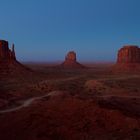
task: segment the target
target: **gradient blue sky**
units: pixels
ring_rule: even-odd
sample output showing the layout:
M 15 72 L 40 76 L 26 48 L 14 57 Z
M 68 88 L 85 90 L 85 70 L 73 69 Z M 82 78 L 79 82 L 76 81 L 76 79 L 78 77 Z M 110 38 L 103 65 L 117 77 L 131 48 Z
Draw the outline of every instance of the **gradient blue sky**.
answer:
M 117 50 L 123 45 L 128 44 L 133 44 L 140 45 L 140 0 L 0 0 L 0 39 L 4 39 L 7 40 L 11 43 L 15 43 L 17 58 L 22 61 L 50 61 L 63 60 L 66 53 L 70 50 L 75 50 L 78 55 L 78 59 L 81 61 L 114 61 L 116 57 Z

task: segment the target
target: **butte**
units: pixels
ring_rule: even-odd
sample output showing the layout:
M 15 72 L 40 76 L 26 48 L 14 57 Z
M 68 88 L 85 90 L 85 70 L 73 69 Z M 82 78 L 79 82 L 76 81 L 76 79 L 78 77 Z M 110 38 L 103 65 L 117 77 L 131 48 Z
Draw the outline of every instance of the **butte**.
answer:
M 117 60 L 117 61 L 114 67 L 113 68 L 114 71 L 121 72 L 140 72 L 140 48 L 138 46 L 132 45 L 128 45 L 123 47 L 118 51 Z
M 65 61 L 61 64 L 61 68 L 68 69 L 76 69 L 87 68 L 84 66 L 78 62 L 77 61 L 77 57 L 75 52 L 74 51 L 70 51 L 70 53 L 69 51 L 65 58 Z
M 2 40 L 0 40 L 0 75 L 2 76 L 6 75 L 4 76 L 8 76 L 10 74 L 24 74 L 22 73 L 26 72 L 30 70 L 17 61 L 15 51 L 14 44 L 12 45 L 12 49 L 9 49 L 9 45 L 8 41 Z

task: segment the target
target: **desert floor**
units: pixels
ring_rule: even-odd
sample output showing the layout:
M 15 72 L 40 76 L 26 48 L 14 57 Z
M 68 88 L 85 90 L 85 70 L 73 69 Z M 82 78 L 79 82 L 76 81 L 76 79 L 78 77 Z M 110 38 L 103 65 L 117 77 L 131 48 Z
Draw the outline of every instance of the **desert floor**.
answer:
M 30 72 L 15 73 L 4 75 L 0 74 L 0 140 L 139 140 L 140 138 L 140 74 L 133 73 L 119 73 L 113 72 L 111 68 L 112 64 L 87 64 L 91 68 L 84 69 L 72 70 L 58 68 L 51 65 L 44 64 L 28 63 L 29 64 L 24 64 L 33 70 Z

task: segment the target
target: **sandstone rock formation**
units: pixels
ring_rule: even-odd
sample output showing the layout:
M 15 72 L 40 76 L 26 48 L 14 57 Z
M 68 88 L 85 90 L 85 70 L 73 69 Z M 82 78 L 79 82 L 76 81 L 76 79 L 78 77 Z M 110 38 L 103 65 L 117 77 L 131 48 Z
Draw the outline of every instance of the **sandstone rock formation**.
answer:
M 127 45 L 129 46 L 125 46 L 118 51 L 117 62 L 114 68 L 115 71 L 132 72 L 139 72 L 140 68 L 140 48 L 138 46 L 132 45 Z
M 65 58 L 65 61 L 60 65 L 64 68 L 68 68 L 69 69 L 70 68 L 71 69 L 75 68 L 74 69 L 82 68 L 86 68 L 84 66 L 77 62 L 77 60 L 76 53 L 74 51 L 70 51 L 70 53 L 69 51 Z
M 25 70 L 29 69 L 25 67 L 16 60 L 16 57 L 14 48 L 14 44 L 12 45 L 12 49 L 9 49 L 9 45 L 8 41 L 2 40 L 0 40 L 0 77 L 1 77 L 8 74 L 12 73 L 16 74 L 24 72 L 26 72 Z
M 119 50 L 118 53 L 118 58 L 117 63 L 140 63 L 140 48 L 137 46 L 125 46 Z
M 9 49 L 9 45 L 7 41 L 3 40 L 0 40 L 0 61 L 11 61 L 16 60 L 14 46 L 14 45 L 13 43 L 12 50 Z
M 69 52 L 66 56 L 65 60 L 68 62 L 68 61 L 71 62 L 76 62 L 77 61 L 76 54 L 74 51 L 70 51 L 72 52 Z

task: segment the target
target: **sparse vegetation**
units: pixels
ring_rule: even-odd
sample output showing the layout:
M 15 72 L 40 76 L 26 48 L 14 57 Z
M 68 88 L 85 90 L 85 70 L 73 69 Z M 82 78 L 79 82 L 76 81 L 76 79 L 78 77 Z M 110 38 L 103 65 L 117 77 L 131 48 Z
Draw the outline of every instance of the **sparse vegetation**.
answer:
M 103 135 L 97 135 L 97 133 L 105 134 L 106 138 L 113 139 L 123 139 L 127 137 L 129 131 L 129 137 L 132 137 L 132 139 L 139 138 L 139 130 L 140 126 L 137 124 L 140 113 L 139 106 L 140 108 L 140 89 L 139 84 L 140 80 L 140 76 L 138 75 L 115 74 L 107 72 L 108 68 L 98 67 L 96 69 L 72 70 L 67 70 L 52 68 L 47 68 L 42 66 L 41 70 L 36 68 L 36 72 L 34 72 L 25 77 L 25 75 L 21 75 L 17 77 L 13 75 L 5 78 L 1 79 L 0 84 L 0 100 L 0 109 L 3 109 L 12 107 L 19 106 L 23 101 L 33 97 L 45 95 L 52 91 L 58 91 L 59 94 L 57 95 L 45 97 L 35 102 L 28 108 L 23 109 L 20 113 L 20 111 L 13 113 L 14 117 L 19 119 L 22 115 L 24 120 L 19 120 L 19 125 L 15 127 L 22 131 L 26 134 L 26 130 L 22 130 L 21 126 L 26 127 L 28 131 L 34 130 L 35 138 L 39 139 L 42 138 L 50 138 L 55 139 L 60 138 L 65 138 L 70 135 L 69 130 L 74 136 L 78 135 L 78 138 L 84 137 L 86 139 L 99 139 L 103 138 Z M 5 118 L 1 116 L 0 117 L 0 121 L 5 122 Z M 41 127 L 41 130 L 37 128 L 35 126 Z M 1 126 L 0 131 L 2 127 L 6 132 L 7 130 Z M 10 123 L 6 125 L 10 128 Z M 4 115 L 7 119 L 9 116 Z M 125 124 L 128 127 L 124 127 L 124 122 Z M 14 135 L 11 137 L 19 137 Z M 12 117 L 12 113 L 8 113 L 11 114 L 10 118 Z M 127 132 L 125 135 L 125 130 Z M 14 120 L 16 124 L 16 120 Z M 24 124 L 20 124 L 21 122 Z M 41 131 L 44 129 L 45 131 Z M 44 133 L 47 131 L 48 133 Z M 66 134 L 67 136 L 63 135 Z

